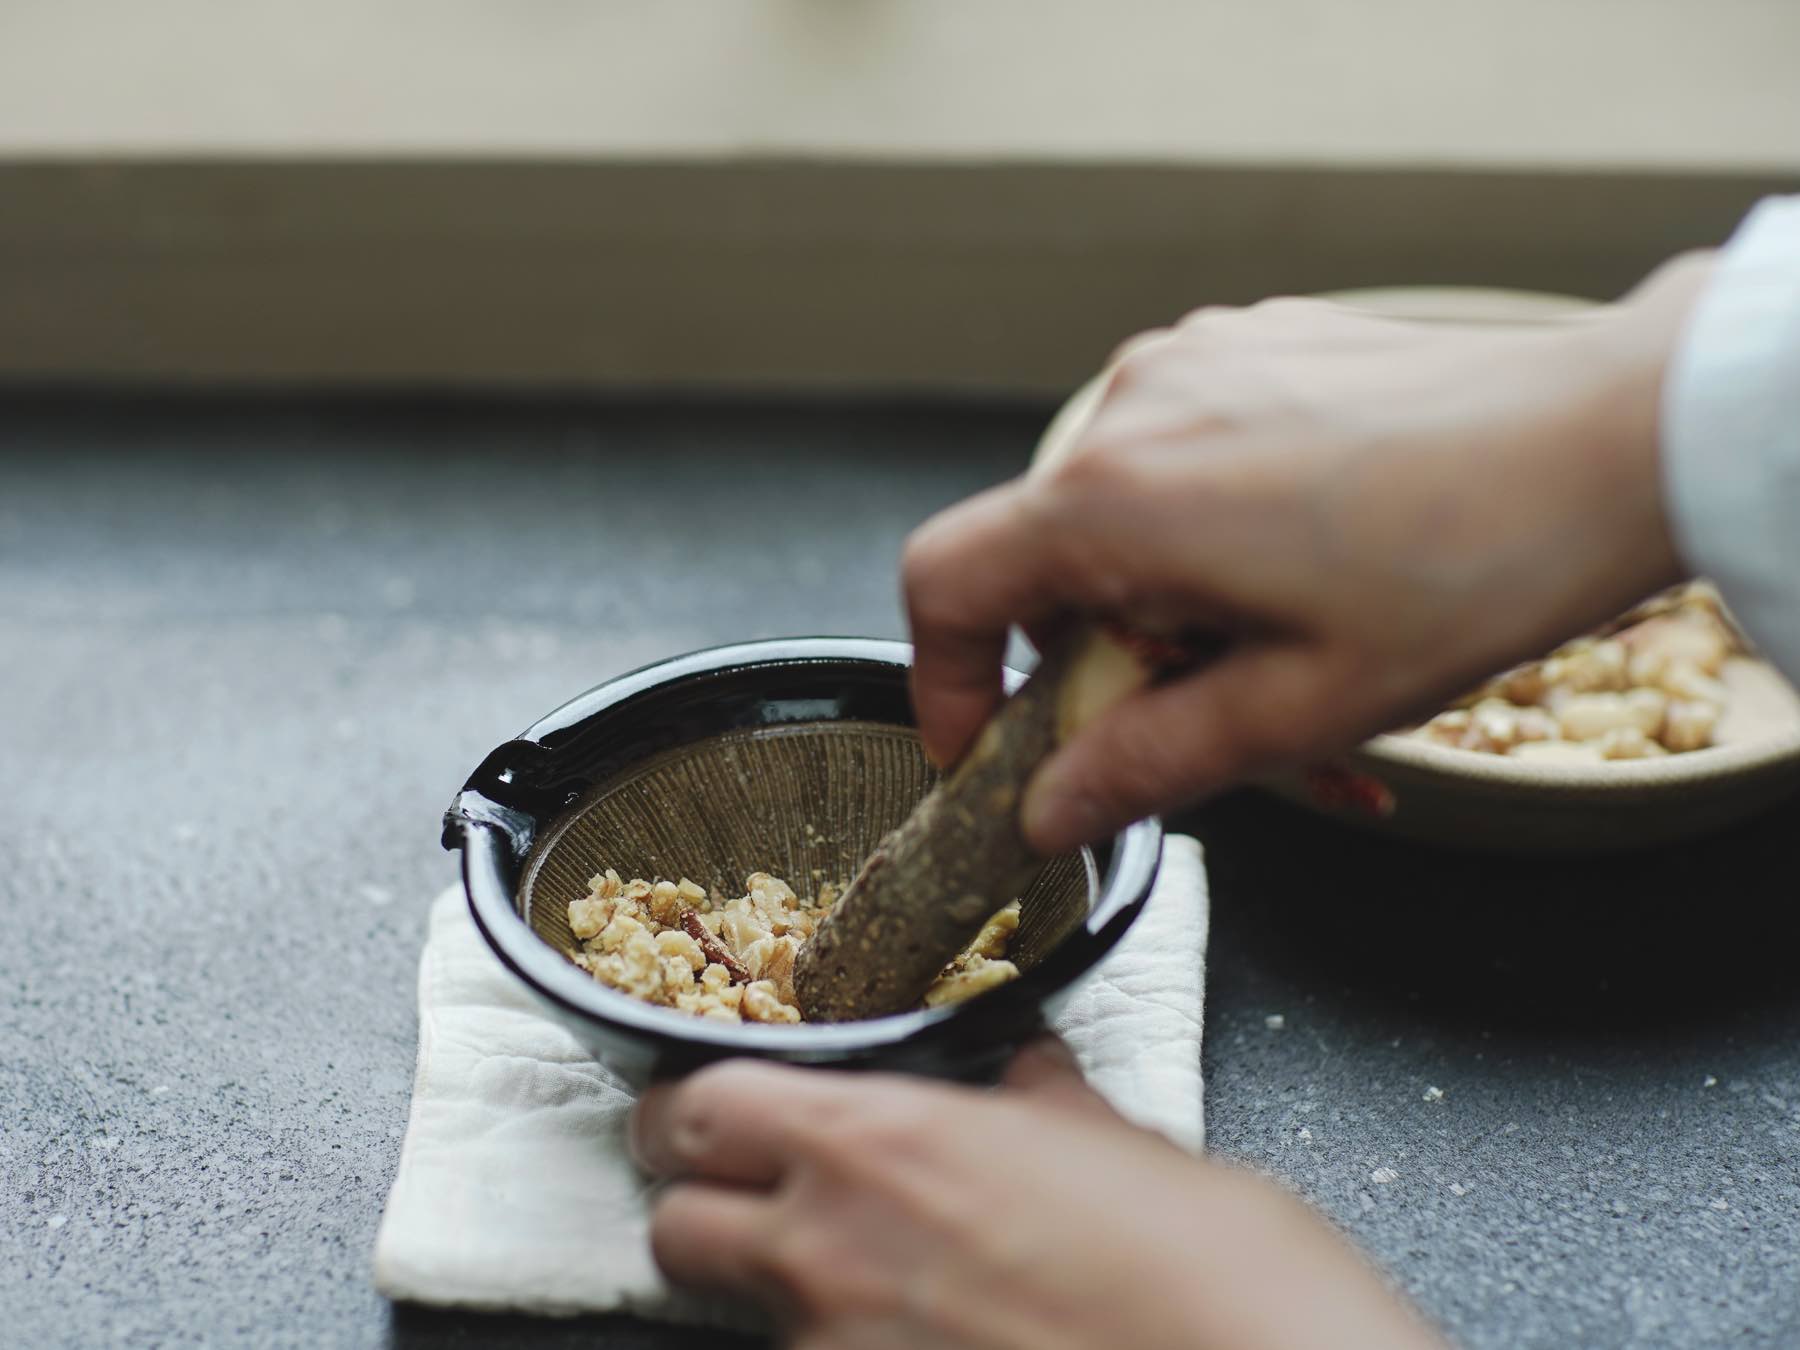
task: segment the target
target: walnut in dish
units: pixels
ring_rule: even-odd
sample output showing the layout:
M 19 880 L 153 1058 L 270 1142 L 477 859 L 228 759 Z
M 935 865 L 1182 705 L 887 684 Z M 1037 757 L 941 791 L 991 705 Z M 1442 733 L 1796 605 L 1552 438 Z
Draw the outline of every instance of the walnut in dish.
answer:
M 801 898 L 786 881 L 758 871 L 746 878 L 744 895 L 728 899 L 688 881 L 624 880 L 611 868 L 591 879 L 588 894 L 569 903 L 568 918 L 578 945 L 570 959 L 603 984 L 651 1003 L 715 1020 L 794 1024 L 802 1020 L 793 986 L 794 962 L 839 891 L 827 883 L 814 898 Z M 1018 976 L 1019 970 L 1005 955 L 1020 918 L 1016 900 L 995 914 L 966 949 L 946 968 L 924 998 L 928 1007 L 964 1001 Z
M 1720 676 L 1728 659 L 1746 654 L 1748 647 L 1711 585 L 1698 581 L 1655 597 L 1599 633 L 1569 642 L 1542 660 L 1525 663 L 1491 679 L 1455 706 L 1406 734 L 1461 749 L 1547 762 L 1585 763 L 1655 757 L 1710 747 L 1727 698 Z

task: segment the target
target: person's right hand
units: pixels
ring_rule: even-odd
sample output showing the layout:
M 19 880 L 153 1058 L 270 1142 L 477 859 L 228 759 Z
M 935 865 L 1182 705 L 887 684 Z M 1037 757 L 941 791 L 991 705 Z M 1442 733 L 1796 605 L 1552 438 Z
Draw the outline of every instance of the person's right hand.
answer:
M 924 524 L 909 541 L 903 573 L 916 653 L 913 700 L 927 748 L 939 763 L 954 762 L 1000 699 L 999 665 L 1009 624 L 1048 624 L 1071 612 L 1106 615 L 1165 630 L 1203 626 L 1228 640 L 1225 655 L 1202 670 L 1128 698 L 1080 732 L 1039 770 L 1023 805 L 1026 834 L 1046 853 L 1091 840 L 1141 815 L 1189 802 L 1259 769 L 1341 750 L 1613 614 L 1681 575 L 1661 500 L 1657 424 L 1663 370 L 1710 263 L 1697 257 L 1668 265 L 1629 299 L 1595 317 L 1530 328 L 1412 324 L 1368 317 L 1323 302 L 1283 299 L 1240 311 L 1208 310 L 1126 345 L 1093 417 L 1060 463 L 977 496 Z

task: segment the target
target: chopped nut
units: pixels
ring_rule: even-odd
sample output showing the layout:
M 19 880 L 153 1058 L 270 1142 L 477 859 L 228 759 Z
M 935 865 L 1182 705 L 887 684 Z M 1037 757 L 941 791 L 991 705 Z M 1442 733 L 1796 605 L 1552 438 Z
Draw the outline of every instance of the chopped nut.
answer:
M 664 990 L 672 996 L 678 997 L 680 993 L 691 990 L 695 983 L 693 967 L 681 956 L 664 956 L 662 960 L 662 983 Z
M 1499 696 L 1511 704 L 1525 706 L 1538 704 L 1544 696 L 1548 683 L 1541 663 L 1533 662 L 1515 667 L 1496 678 L 1492 686 Z
M 1624 700 L 1637 728 L 1647 736 L 1655 739 L 1660 735 L 1669 702 L 1668 696 L 1656 688 L 1635 688 L 1624 694 Z
M 1653 597 L 1594 634 L 1568 642 L 1544 659 L 1510 668 L 1408 734 L 1455 748 L 1554 762 L 1653 757 L 1666 752 L 1684 752 L 1710 745 L 1728 693 L 1718 677 L 1731 657 L 1747 651 L 1746 643 L 1710 584 L 1698 581 Z M 1591 745 L 1592 754 L 1527 746 Z
M 792 983 L 794 966 L 799 950 L 799 940 L 790 936 L 771 936 L 760 939 L 739 953 L 739 958 L 753 980 L 774 983 L 786 1001 L 793 1001 Z
M 642 923 L 630 915 L 619 912 L 599 935 L 598 942 L 602 951 L 608 953 L 620 952 L 633 937 L 640 935 L 648 937 L 648 931 Z
M 1021 907 L 1019 901 L 1014 901 L 1000 910 L 990 918 L 969 946 L 969 952 L 978 958 L 997 959 L 1003 956 L 1020 923 Z
M 652 917 L 660 924 L 671 926 L 678 924 L 683 906 L 680 894 L 676 885 L 665 881 L 659 881 L 650 890 L 648 909 Z
M 927 1007 L 934 1007 L 961 1002 L 1016 978 L 1019 973 L 1017 966 L 1011 961 L 975 957 L 968 965 L 952 974 L 940 978 L 924 996 Z
M 793 986 L 794 967 L 802 945 L 839 891 L 823 885 L 816 900 L 801 900 L 786 881 L 763 872 L 750 874 L 743 895 L 731 900 L 709 896 L 691 881 L 624 882 L 610 869 L 591 881 L 589 894 L 570 903 L 570 925 L 581 945 L 569 955 L 574 963 L 601 983 L 652 1003 L 713 1020 L 793 1023 L 802 1020 Z M 928 1007 L 962 1001 L 1018 975 L 1015 963 L 1002 959 L 1020 918 L 1016 900 L 993 915 L 967 949 L 947 968 L 926 998 Z
M 571 930 L 576 938 L 585 940 L 597 936 L 611 919 L 611 903 L 591 894 L 570 902 L 568 913 Z
M 1685 752 L 1704 748 L 1712 744 L 1720 712 L 1719 707 L 1713 703 L 1700 701 L 1676 700 L 1669 703 L 1662 734 L 1663 744 L 1671 751 Z
M 774 983 L 766 980 L 758 980 L 744 987 L 741 1010 L 744 1019 L 768 1023 L 793 1023 L 802 1020 L 799 1009 L 781 1001 Z
M 1556 739 L 1560 734 L 1557 720 L 1548 712 L 1538 707 L 1519 709 L 1517 721 L 1518 741 L 1523 742 L 1532 742 Z
M 698 941 L 689 933 L 676 927 L 657 934 L 656 939 L 659 952 L 666 957 L 678 957 L 687 962 L 691 971 L 698 972 L 707 965 L 708 961 Z
M 1574 643 L 1543 663 L 1542 677 L 1546 685 L 1560 685 L 1578 693 L 1620 691 L 1628 686 L 1628 656 L 1624 644 L 1616 639 L 1589 643 Z
M 1621 635 L 1635 661 L 1660 662 L 1665 666 L 1676 663 L 1686 664 L 1710 676 L 1717 676 L 1736 645 L 1735 640 L 1720 620 L 1709 613 L 1694 610 L 1648 619 Z
M 1456 709 L 1437 714 L 1414 733 L 1424 738 L 1447 746 L 1461 747 L 1463 738 L 1470 730 L 1472 723 L 1472 714 L 1464 709 Z
M 1659 743 L 1649 737 L 1637 726 L 1616 727 L 1600 738 L 1598 744 L 1602 756 L 1609 760 L 1640 759 L 1664 755 L 1668 753 Z
M 1727 698 L 1724 686 L 1697 667 L 1685 661 L 1675 661 L 1668 665 L 1658 683 L 1661 688 L 1674 697 L 1685 700 L 1715 704 L 1722 707 Z
M 1637 725 L 1636 716 L 1623 697 L 1616 693 L 1578 693 L 1567 701 L 1558 715 L 1559 727 L 1564 738 L 1573 741 L 1597 740 L 1616 728 Z
M 716 994 L 734 982 L 729 968 L 722 963 L 711 962 L 701 972 L 700 985 L 707 992 Z
M 1503 752 L 1519 740 L 1517 710 L 1503 699 L 1484 699 L 1471 710 L 1470 734 L 1475 744 L 1464 741 L 1465 748 L 1475 748 Z

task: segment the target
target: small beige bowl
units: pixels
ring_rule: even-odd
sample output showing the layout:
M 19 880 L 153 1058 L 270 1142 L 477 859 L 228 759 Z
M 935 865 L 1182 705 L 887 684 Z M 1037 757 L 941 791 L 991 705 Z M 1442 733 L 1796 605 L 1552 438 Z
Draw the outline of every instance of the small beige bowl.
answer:
M 1776 671 L 1748 657 L 1731 662 L 1722 676 L 1731 696 L 1714 747 L 1657 759 L 1582 765 L 1538 763 L 1451 748 L 1396 734 L 1378 736 L 1336 764 L 1270 776 L 1260 786 L 1316 811 L 1367 827 L 1431 842 L 1524 852 L 1575 853 L 1617 850 L 1705 834 L 1764 809 L 1800 789 L 1800 697 Z M 1428 322 L 1476 322 L 1508 325 L 1583 322 L 1596 310 L 1590 301 L 1536 293 L 1441 287 L 1340 292 L 1325 298 L 1388 317 Z M 1035 460 L 1041 464 L 1057 457 L 1073 442 L 1099 398 L 1104 376 L 1095 376 L 1066 401 L 1040 439 Z

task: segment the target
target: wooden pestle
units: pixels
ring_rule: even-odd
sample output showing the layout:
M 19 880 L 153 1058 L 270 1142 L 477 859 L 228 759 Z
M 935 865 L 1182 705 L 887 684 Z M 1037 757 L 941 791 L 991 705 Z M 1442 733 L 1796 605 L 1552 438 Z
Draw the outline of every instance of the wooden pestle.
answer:
M 1019 810 L 1026 783 L 1048 754 L 1106 708 L 1150 681 L 1153 662 L 1101 626 L 1083 625 L 1053 645 L 1027 682 L 1001 706 L 962 759 L 872 854 L 799 954 L 793 979 L 800 1006 L 810 1021 L 843 1021 L 901 1012 L 916 1006 L 942 969 L 975 936 L 990 915 L 1024 891 L 1045 861 L 1032 850 L 1021 831 Z

